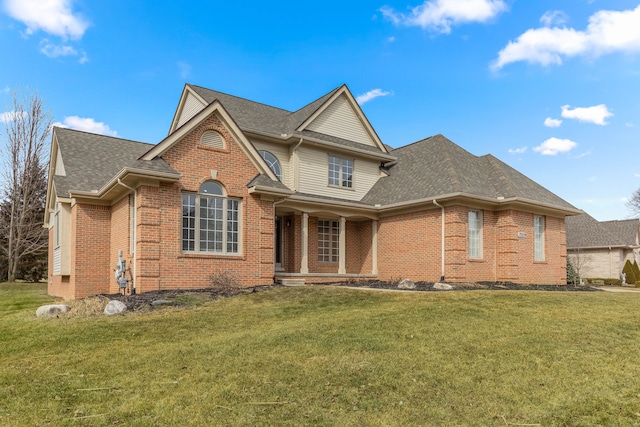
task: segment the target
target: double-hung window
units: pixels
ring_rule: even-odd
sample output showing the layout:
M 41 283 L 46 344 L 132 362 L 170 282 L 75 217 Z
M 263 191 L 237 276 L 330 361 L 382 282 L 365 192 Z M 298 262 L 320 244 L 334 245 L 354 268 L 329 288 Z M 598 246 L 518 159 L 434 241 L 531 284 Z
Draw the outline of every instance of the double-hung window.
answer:
M 339 221 L 322 220 L 318 220 L 318 262 L 335 263 L 339 262 Z
M 354 161 L 350 159 L 341 158 L 333 155 L 329 155 L 328 160 L 328 184 L 332 186 L 338 186 L 348 188 L 353 188 L 353 175 Z
M 202 184 L 197 194 L 189 193 L 182 193 L 182 230 L 181 247 L 183 252 L 198 252 L 224 254 L 240 254 L 240 211 L 241 205 L 240 200 L 226 197 L 223 187 L 215 181 L 208 181 Z
M 482 223 L 483 225 L 482 211 L 476 210 L 470 210 L 468 213 L 468 252 L 469 258 L 478 259 L 482 259 Z
M 534 261 L 545 261 L 545 245 L 544 239 L 545 221 L 545 217 L 540 215 L 534 215 Z

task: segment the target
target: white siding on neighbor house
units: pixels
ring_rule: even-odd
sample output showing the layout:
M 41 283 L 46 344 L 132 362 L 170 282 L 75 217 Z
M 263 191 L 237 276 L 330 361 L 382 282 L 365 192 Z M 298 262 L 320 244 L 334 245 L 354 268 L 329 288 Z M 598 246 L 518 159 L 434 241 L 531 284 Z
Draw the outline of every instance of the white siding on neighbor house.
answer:
M 180 127 L 193 117 L 205 107 L 197 98 L 190 93 L 188 93 L 186 97 L 185 101 L 177 121 L 176 129 Z
M 619 248 L 612 248 L 610 251 L 607 247 L 600 249 L 591 249 L 581 250 L 578 254 L 573 251 L 568 251 L 568 256 L 582 278 L 607 278 L 618 279 L 627 259 L 633 262 L 635 258 L 633 252 L 629 250 L 624 251 Z
M 293 171 L 291 167 L 289 148 L 288 146 L 263 141 L 251 140 L 256 150 L 264 150 L 273 154 L 279 161 L 281 166 L 283 183 L 289 188 L 293 188 Z
M 340 198 L 350 200 L 361 200 L 377 181 L 380 175 L 379 170 L 379 162 L 372 160 L 361 158 L 356 158 L 352 156 L 327 152 L 306 147 L 300 147 L 298 151 L 300 166 L 299 187 L 298 191 L 305 193 Z M 353 188 L 346 188 L 331 186 L 328 185 L 328 158 L 329 154 L 335 155 L 341 158 L 348 159 L 354 159 L 353 170 Z
M 372 146 L 377 146 L 371 138 L 358 116 L 350 104 L 345 95 L 342 95 L 331 104 L 316 118 L 305 128 L 309 130 Z

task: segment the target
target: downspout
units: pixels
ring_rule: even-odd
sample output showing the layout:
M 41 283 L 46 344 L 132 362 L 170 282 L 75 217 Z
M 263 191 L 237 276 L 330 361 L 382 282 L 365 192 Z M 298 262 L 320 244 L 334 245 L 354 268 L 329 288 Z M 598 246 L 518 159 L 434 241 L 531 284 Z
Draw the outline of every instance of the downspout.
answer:
M 444 206 L 440 204 L 434 199 L 433 204 L 441 208 L 441 275 L 440 282 L 444 282 L 445 278 L 445 210 Z
M 136 279 L 135 281 L 136 273 L 136 261 L 137 257 L 135 251 L 135 240 L 133 243 L 134 248 L 133 261 L 133 269 L 132 286 L 131 293 L 136 295 Z M 133 194 L 134 198 L 134 213 L 137 207 L 137 190 L 123 183 L 119 177 L 117 183 L 127 189 Z M 137 230 L 134 230 L 134 235 L 137 235 Z M 135 228 L 135 222 L 134 225 Z

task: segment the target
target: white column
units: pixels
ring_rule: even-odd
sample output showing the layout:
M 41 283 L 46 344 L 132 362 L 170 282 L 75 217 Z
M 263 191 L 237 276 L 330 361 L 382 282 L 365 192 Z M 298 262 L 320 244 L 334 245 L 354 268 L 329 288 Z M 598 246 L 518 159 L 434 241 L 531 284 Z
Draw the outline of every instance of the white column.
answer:
M 372 242 L 371 246 L 372 256 L 372 274 L 377 275 L 378 273 L 378 265 L 377 267 L 378 258 L 377 254 L 378 250 L 377 238 L 378 222 L 377 220 L 372 220 Z
M 308 213 L 302 213 L 302 225 L 301 248 L 301 261 L 300 274 L 309 274 L 308 263 L 308 232 L 309 234 L 308 225 L 308 220 L 309 216 Z
M 338 274 L 346 274 L 346 218 L 341 216 L 339 224 L 339 265 Z

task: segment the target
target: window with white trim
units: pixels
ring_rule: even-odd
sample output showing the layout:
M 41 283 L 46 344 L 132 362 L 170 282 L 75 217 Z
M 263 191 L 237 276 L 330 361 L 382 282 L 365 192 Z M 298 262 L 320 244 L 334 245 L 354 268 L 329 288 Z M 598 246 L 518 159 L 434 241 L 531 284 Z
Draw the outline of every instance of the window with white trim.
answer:
M 56 248 L 60 247 L 60 211 L 56 211 L 54 214 L 54 224 L 53 228 L 54 240 L 54 248 Z
M 482 230 L 483 220 L 482 211 L 476 210 L 469 210 L 468 215 L 468 254 L 470 258 L 478 259 L 482 259 Z
M 335 263 L 339 262 L 339 221 L 322 220 L 318 220 L 318 262 Z
M 207 181 L 201 185 L 198 193 L 182 193 L 182 228 L 181 247 L 183 252 L 198 252 L 224 254 L 240 254 L 240 211 L 241 205 L 240 200 L 227 197 L 223 188 L 217 181 Z
M 277 177 L 282 182 L 282 170 L 281 165 L 278 159 L 271 152 L 264 150 L 259 150 L 259 153 L 264 160 L 272 171 Z
M 346 159 L 331 155 L 328 155 L 328 184 L 332 186 L 339 186 L 347 188 L 353 188 L 353 177 L 354 161 L 351 159 Z
M 534 215 L 534 261 L 545 261 L 545 238 L 544 234 L 545 230 L 545 217 L 540 215 Z

